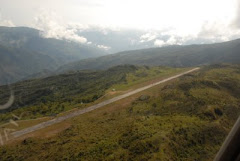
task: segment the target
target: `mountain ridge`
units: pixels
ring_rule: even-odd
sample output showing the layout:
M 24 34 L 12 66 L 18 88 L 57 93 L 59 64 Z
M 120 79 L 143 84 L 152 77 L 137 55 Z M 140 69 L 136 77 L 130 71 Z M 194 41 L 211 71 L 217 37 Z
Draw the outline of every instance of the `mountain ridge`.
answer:
M 0 27 L 0 77 L 0 84 L 5 84 L 15 82 L 31 75 L 42 71 L 43 70 L 55 70 L 62 65 L 76 60 L 79 60 L 102 55 L 106 54 L 105 51 L 85 45 L 73 42 L 62 40 L 55 39 L 51 38 L 43 38 L 40 34 L 41 31 L 32 28 L 24 27 Z
M 57 71 L 62 72 L 73 70 L 96 69 L 105 69 L 117 65 L 129 64 L 138 65 L 147 65 L 154 66 L 159 65 L 177 67 L 185 67 L 202 65 L 216 63 L 240 63 L 240 39 L 236 39 L 231 41 L 219 43 L 211 44 L 195 44 L 191 45 L 179 46 L 175 45 L 158 48 L 152 48 L 137 50 L 126 51 L 95 58 L 81 60 L 76 62 L 70 63 L 60 67 Z

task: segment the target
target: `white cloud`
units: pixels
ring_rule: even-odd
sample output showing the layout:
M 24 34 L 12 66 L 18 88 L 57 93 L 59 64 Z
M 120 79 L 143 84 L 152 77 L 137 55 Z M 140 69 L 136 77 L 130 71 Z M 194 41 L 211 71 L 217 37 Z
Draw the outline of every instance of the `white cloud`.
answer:
M 158 33 L 161 37 L 157 36 L 159 37 L 153 42 L 154 46 L 158 46 L 159 47 L 169 45 L 180 45 L 184 44 L 185 45 L 194 43 L 198 44 L 199 43 L 211 43 L 227 41 L 239 38 L 240 36 L 240 0 L 239 3 L 237 11 L 236 9 L 236 14 L 235 18 L 232 18 L 232 21 L 227 22 L 215 21 L 206 21 L 202 23 L 198 30 L 195 32 L 191 34 L 183 34 L 177 31 L 179 30 L 174 28 L 169 28 L 169 30 L 163 31 L 159 31 Z M 170 37 L 167 40 L 166 37 Z
M 82 29 L 84 27 L 74 24 L 67 24 L 63 23 L 61 19 L 53 12 L 45 11 L 47 10 L 42 10 L 40 14 L 36 17 L 35 18 L 35 22 L 33 26 L 38 29 L 42 31 L 42 36 L 46 38 L 54 38 L 64 40 L 71 41 L 79 43 L 87 43 L 87 39 L 85 37 L 81 36 L 80 36 L 75 32 L 79 31 L 77 29 L 81 28 Z
M 111 47 L 103 45 L 97 45 L 98 48 L 102 49 L 107 50 L 111 49 Z
M 148 42 L 153 40 L 157 38 L 158 34 L 157 33 L 153 33 L 149 32 L 150 33 L 147 33 L 141 36 L 140 38 L 140 42 Z
M 177 29 L 177 35 L 182 34 L 182 35 L 197 34 L 201 25 L 205 21 L 211 21 L 209 22 L 217 21 L 228 22 L 236 14 L 235 9 L 237 5 L 232 2 L 240 0 L 195 0 L 197 1 L 189 0 L 166 0 L 162 1 L 152 0 L 145 1 L 133 0 L 111 1 L 113 0 L 67 0 L 12 0 L 1 0 L 0 3 L 2 13 L 8 14 L 17 25 L 24 26 L 29 26 L 32 20 L 32 16 L 38 12 L 37 7 L 47 8 L 56 12 L 58 16 L 63 17 L 69 21 L 80 22 L 84 24 L 89 24 L 121 27 L 132 28 L 137 28 L 150 30 L 152 29 L 173 28 Z M 239 24 L 240 14 L 238 10 L 235 23 Z M 22 7 L 16 10 L 20 5 Z
M 235 14 L 236 14 L 232 24 L 234 28 L 235 27 L 239 29 L 240 27 L 240 1 L 238 0 L 237 1 L 236 10 Z
M 90 28 L 89 25 L 85 25 L 80 23 L 72 22 L 71 22 L 67 24 L 67 28 L 72 28 L 77 30 L 81 32 L 82 31 L 86 30 Z
M 179 28 L 173 27 L 164 28 L 157 30 L 142 30 L 142 34 L 136 41 L 130 41 L 131 45 L 137 42 L 143 43 L 150 42 L 155 46 L 159 47 L 169 45 L 178 45 L 196 43 L 204 42 L 202 43 L 217 42 L 226 41 L 234 39 L 240 37 L 240 28 L 233 27 L 232 23 L 236 24 L 237 21 L 238 25 L 240 22 L 235 20 L 240 18 L 240 16 L 236 15 L 234 20 L 228 22 L 214 21 L 204 21 L 201 26 L 194 28 L 194 32 L 180 32 Z M 107 28 L 99 25 L 99 26 L 84 25 L 79 23 L 66 23 L 61 19 L 53 12 L 48 12 L 44 11 L 35 18 L 35 25 L 34 27 L 39 29 L 43 31 L 42 35 L 47 38 L 51 38 L 62 39 L 75 42 L 88 44 L 89 45 L 95 45 L 91 42 L 88 42 L 87 38 L 80 36 L 81 32 L 88 30 L 97 29 L 95 30 L 100 31 L 107 36 L 109 32 L 120 32 L 120 29 L 116 30 L 111 30 L 111 28 Z M 112 47 L 101 45 L 101 42 L 95 42 L 97 47 L 108 51 Z M 237 12 L 239 12 L 240 8 Z
M 166 41 L 158 39 L 157 38 L 154 42 L 154 45 L 160 47 L 170 45 L 181 45 L 184 39 L 182 38 L 177 38 L 174 36 L 169 36 L 171 37 L 166 40 Z
M 173 36 L 172 36 L 167 40 L 166 44 L 169 45 L 180 44 L 180 42 Z
M 240 36 L 240 29 L 234 28 L 230 25 L 232 24 L 227 24 L 216 22 L 205 22 L 202 26 L 202 27 L 200 31 L 197 36 L 200 40 L 200 38 L 210 40 L 213 42 L 226 41 L 233 39 L 234 39 Z
M 157 39 L 154 41 L 154 45 L 160 47 L 164 46 L 165 44 L 166 43 L 162 40 Z
M 0 14 L 0 26 L 14 27 L 15 26 L 13 22 L 10 20 L 3 19 L 1 13 Z

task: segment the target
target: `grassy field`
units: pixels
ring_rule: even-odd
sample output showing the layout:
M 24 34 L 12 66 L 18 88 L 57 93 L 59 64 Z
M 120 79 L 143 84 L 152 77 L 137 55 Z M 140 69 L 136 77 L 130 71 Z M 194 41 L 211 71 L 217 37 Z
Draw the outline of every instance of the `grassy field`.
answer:
M 1 160 L 87 160 L 91 161 L 102 160 L 110 160 L 114 161 L 119 160 L 133 161 L 140 160 L 142 161 L 147 160 L 154 161 L 158 160 L 191 161 L 197 160 L 210 161 L 214 158 L 228 132 L 240 114 L 240 66 L 234 65 L 214 65 L 203 67 L 200 71 L 186 75 L 176 80 L 158 86 L 129 97 L 110 105 L 56 125 L 56 127 L 49 127 L 33 133 L 27 138 L 22 138 L 0 148 L 0 152 Z M 123 89 L 126 87 L 120 86 L 115 86 L 116 89 Z M 133 80 L 134 76 L 129 75 L 129 80 Z M 62 128 L 61 132 L 56 129 Z

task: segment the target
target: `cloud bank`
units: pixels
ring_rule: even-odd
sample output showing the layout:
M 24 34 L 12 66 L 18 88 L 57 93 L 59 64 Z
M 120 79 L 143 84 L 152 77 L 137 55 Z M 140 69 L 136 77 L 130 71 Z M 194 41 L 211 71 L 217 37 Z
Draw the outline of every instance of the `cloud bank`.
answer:
M 11 20 L 3 19 L 2 16 L 0 12 L 0 26 L 14 27 L 16 26 L 14 24 Z
M 107 50 L 111 49 L 111 47 L 103 45 L 97 45 L 98 48 L 102 49 Z
M 90 41 L 86 40 L 88 39 L 83 36 L 78 35 L 85 31 L 90 29 L 89 25 L 85 25 L 78 23 L 68 23 L 64 22 L 61 18 L 59 18 L 55 12 L 51 12 L 46 10 L 41 10 L 40 14 L 35 17 L 35 21 L 32 27 L 36 28 L 42 31 L 41 34 L 44 38 L 53 38 L 63 40 L 70 41 L 83 44 L 88 45 L 94 46 L 98 48 L 106 51 L 111 49 L 111 47 L 109 46 L 97 44 L 98 43 L 102 43 L 100 42 L 94 43 Z M 103 30 L 100 28 L 99 28 L 99 29 Z
M 154 45 L 160 47 L 164 46 L 165 44 L 166 43 L 162 40 L 157 39 L 154 41 Z
M 238 38 L 240 37 L 240 0 L 223 0 L 227 3 L 218 2 L 223 7 L 216 6 L 213 13 L 212 7 L 208 6 L 201 2 L 203 8 L 209 9 L 209 12 L 196 12 L 197 14 L 189 14 L 189 11 L 186 11 L 186 17 L 190 16 L 191 19 L 187 19 L 184 22 L 184 17 L 176 18 L 177 17 L 176 13 L 181 14 L 174 10 L 169 18 L 168 15 L 169 9 L 165 7 L 168 12 L 164 12 L 163 17 L 157 17 L 157 19 L 147 16 L 144 18 L 140 16 L 138 27 L 148 23 L 147 19 L 153 22 L 148 24 L 154 26 L 155 22 L 160 22 L 165 20 L 167 23 L 162 25 L 158 25 L 159 28 L 143 28 L 138 30 L 135 28 L 122 28 L 119 26 L 103 28 L 108 24 L 95 17 L 98 20 L 96 25 L 88 25 L 90 23 L 84 23 L 83 19 L 71 19 L 66 15 L 65 11 L 56 10 L 55 3 L 52 3 L 53 7 L 51 8 L 46 7 L 39 12 L 35 11 L 33 13 L 38 12 L 34 22 L 31 27 L 36 28 L 42 31 L 41 35 L 46 38 L 54 38 L 78 43 L 96 47 L 105 50 L 113 51 L 117 45 L 127 48 L 127 46 L 136 46 L 139 48 L 154 47 L 160 47 L 170 45 L 186 45 L 193 44 L 210 43 L 226 41 Z M 79 13 L 79 17 L 83 17 L 90 20 L 92 20 L 84 14 L 90 14 L 90 12 L 86 12 L 90 4 L 93 5 L 92 3 L 84 3 L 77 11 L 72 13 Z M 3 19 L 0 14 L 0 25 L 5 26 L 15 26 L 11 20 Z M 94 34 L 100 32 L 103 34 L 100 38 L 96 39 Z M 123 43 L 117 43 L 113 40 L 117 40 L 122 38 L 124 39 Z M 114 17 L 115 20 L 119 21 L 119 19 L 123 18 L 121 13 L 118 18 Z M 104 6 L 105 2 L 103 5 L 95 5 L 94 11 L 101 6 Z M 234 8 L 230 6 L 232 1 L 236 1 Z M 123 35 L 125 29 L 130 32 L 126 35 Z M 114 2 L 108 1 L 110 3 L 116 7 Z M 129 8 L 129 13 L 133 12 L 132 8 Z M 128 12 L 124 12 L 128 18 L 129 16 Z M 173 20 L 177 24 L 170 24 Z M 110 13 L 116 12 L 114 8 Z M 143 9 L 145 8 L 144 2 L 142 5 Z M 124 5 L 123 1 L 118 4 Z M 74 6 L 76 5 L 77 1 L 74 1 Z M 200 9 L 192 7 L 193 10 Z M 46 5 L 46 4 L 39 1 L 39 3 Z M 64 4 L 71 4 L 64 1 Z M 212 5 L 215 6 L 213 1 L 211 1 Z M 209 19 L 209 14 L 213 16 Z M 82 22 L 80 23 L 70 23 L 72 22 Z M 223 13 L 222 8 L 226 9 Z M 74 15 L 76 16 L 76 14 L 71 14 L 70 17 Z M 110 40 L 105 40 L 109 38 L 113 38 Z M 191 5 L 195 6 L 195 2 Z M 17 17 L 19 15 L 14 12 Z M 132 22 L 132 18 L 128 19 Z M 15 20 L 14 23 L 19 24 Z M 93 15 L 90 17 L 94 19 Z M 65 17 L 67 21 L 63 20 Z M 180 5 L 183 2 L 179 2 Z M 82 23 L 86 24 L 86 25 L 80 24 Z
M 147 33 L 141 36 L 140 38 L 140 42 L 148 42 L 153 40 L 157 38 L 158 34 L 156 33 L 148 32 L 150 33 Z
M 77 35 L 77 29 L 82 28 L 82 26 L 75 24 L 67 24 L 69 25 L 64 24 L 60 18 L 54 12 L 42 11 L 39 15 L 35 17 L 35 21 L 33 25 L 33 27 L 38 29 L 42 31 L 41 35 L 46 38 L 55 38 L 57 39 L 71 41 L 84 44 L 85 43 L 87 43 L 87 39 L 85 37 Z
M 182 45 L 183 41 L 183 39 L 181 38 L 177 38 L 174 36 L 170 36 L 167 40 L 163 41 L 165 40 L 157 39 L 154 41 L 154 45 L 159 47 L 171 45 Z
M 233 26 L 239 29 L 240 29 L 240 0 L 238 0 L 237 3 L 236 11 L 236 15 L 234 21 L 233 22 Z

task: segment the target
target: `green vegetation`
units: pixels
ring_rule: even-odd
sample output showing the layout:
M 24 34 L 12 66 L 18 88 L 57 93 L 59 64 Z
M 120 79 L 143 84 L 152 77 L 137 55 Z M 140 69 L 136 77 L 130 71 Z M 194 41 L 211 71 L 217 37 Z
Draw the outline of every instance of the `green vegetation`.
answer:
M 77 72 L 55 76 L 50 77 L 42 79 L 35 79 L 21 82 L 11 85 L 11 87 L 15 94 L 15 101 L 11 108 L 4 112 L 4 114 L 1 114 L 1 121 L 9 120 L 12 116 L 9 112 L 19 115 L 27 111 L 24 115 L 25 118 L 35 118 L 41 116 L 53 116 L 61 112 L 77 107 L 85 106 L 84 104 L 92 102 L 103 96 L 105 91 L 112 85 L 118 83 L 123 83 L 127 80 L 125 80 L 126 73 L 133 72 L 138 69 L 134 66 L 120 66 L 118 67 L 112 68 L 106 71 L 98 71 L 94 72 L 88 71 Z M 9 91 L 8 86 L 2 86 L 0 89 L 0 98 L 2 105 L 8 99 L 9 95 Z
M 57 70 L 61 71 L 77 70 L 86 69 L 103 69 L 118 65 L 125 64 L 141 65 L 156 66 L 163 65 L 161 66 L 184 67 L 189 67 L 209 64 L 216 63 L 240 63 L 239 49 L 240 51 L 240 39 L 222 43 L 208 44 L 198 45 L 176 46 L 169 46 L 158 48 L 152 48 L 137 50 L 126 51 L 114 54 L 83 60 L 76 62 L 70 63 L 66 65 L 62 66 Z
M 150 160 L 154 161 L 158 160 L 191 161 L 196 160 L 211 161 L 214 157 L 219 149 L 230 129 L 236 120 L 240 113 L 240 66 L 236 65 L 214 65 L 204 67 L 199 71 L 182 77 L 176 81 L 167 84 L 163 87 L 149 89 L 136 96 L 135 101 L 125 105 L 121 104 L 124 100 L 125 104 L 132 99 L 127 98 L 120 102 L 81 116 L 71 120 L 72 126 L 54 137 L 41 139 L 39 138 L 28 138 L 19 143 L 4 146 L 0 148 L 0 152 L 1 160 L 87 160 L 91 161 L 102 160 L 113 160 L 111 161 L 123 160 L 134 161 L 139 160 L 144 161 Z
M 54 70 L 66 63 L 88 58 L 92 57 L 101 56 L 107 53 L 103 50 L 101 50 L 96 47 L 92 47 L 88 45 L 83 45 L 78 43 L 72 42 L 50 38 L 43 38 L 40 31 L 35 29 L 24 27 L 6 27 L 0 26 L 0 85 L 18 81 L 26 78 L 27 77 L 38 77 L 42 75 L 42 74 L 46 75 L 51 74 L 50 70 Z M 42 71 L 44 69 L 43 73 L 37 73 Z
M 151 67 L 145 66 L 143 67 L 138 67 L 138 70 L 134 71 L 136 72 L 127 73 L 126 78 L 126 82 L 128 83 L 121 84 L 117 84 L 112 87 L 113 88 L 117 90 L 125 90 L 130 88 L 138 84 L 149 81 L 149 80 L 162 79 L 162 78 L 170 76 L 171 74 L 175 74 L 178 72 L 180 72 L 186 70 L 186 68 L 179 68 L 161 67 L 163 66 L 157 67 Z
M 76 72 L 54 76 L 42 79 L 34 79 L 13 84 L 11 87 L 15 94 L 15 101 L 11 108 L 0 114 L 0 122 L 5 122 L 12 118 L 13 113 L 17 116 L 22 116 L 22 119 L 32 119 L 44 116 L 55 116 L 59 113 L 78 107 L 79 108 L 84 108 L 84 107 L 100 98 L 113 88 L 120 90 L 126 90 L 145 81 L 176 73 L 185 70 L 183 69 L 178 69 L 162 67 L 155 67 L 151 68 L 147 67 L 139 67 L 128 65 L 123 66 L 117 66 L 104 71 L 84 71 Z M 4 104 L 9 97 L 10 92 L 7 85 L 0 88 L 0 104 Z

